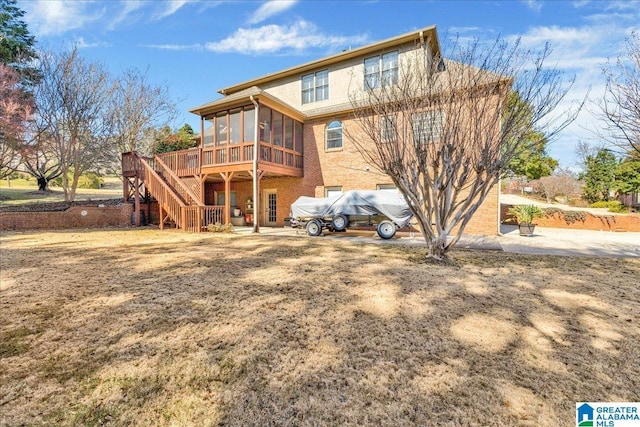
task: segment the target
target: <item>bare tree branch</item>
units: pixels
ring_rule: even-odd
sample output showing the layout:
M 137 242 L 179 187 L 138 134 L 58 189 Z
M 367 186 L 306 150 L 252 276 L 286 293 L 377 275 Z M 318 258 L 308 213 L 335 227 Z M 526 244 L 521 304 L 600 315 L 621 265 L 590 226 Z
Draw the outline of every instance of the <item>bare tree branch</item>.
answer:
M 148 137 L 150 129 L 158 129 L 174 120 L 177 114 L 176 103 L 170 98 L 168 86 L 155 86 L 148 81 L 147 74 L 135 69 L 131 69 L 124 72 L 123 76 L 116 80 L 114 93 L 111 99 L 112 106 L 110 107 L 111 115 L 110 119 L 113 126 L 113 135 L 115 143 L 115 164 L 120 165 L 120 154 L 123 152 L 138 151 L 148 155 L 152 155 L 153 139 Z
M 513 46 L 498 40 L 489 47 L 474 42 L 466 47 L 455 43 L 451 50 L 452 59 L 431 58 L 430 52 L 422 47 L 404 50 L 399 59 L 398 74 L 396 81 L 384 81 L 375 88 L 356 87 L 351 94 L 351 103 L 355 110 L 353 126 L 345 127 L 345 133 L 354 144 L 368 163 L 390 176 L 405 198 L 416 218 L 429 248 L 428 257 L 442 258 L 457 242 L 472 217 L 503 174 L 506 166 L 526 145 L 536 142 L 526 137 L 533 129 L 551 140 L 576 117 L 577 111 L 565 111 L 558 115 L 552 115 L 568 91 L 558 71 L 545 69 L 543 65 L 550 52 L 548 47 L 537 53 L 522 50 L 517 42 Z
M 48 148 L 54 153 L 61 173 L 63 189 L 66 201 L 73 201 L 79 178 L 85 172 L 96 169 L 108 162 L 112 147 L 111 143 L 112 127 L 109 110 L 110 100 L 114 90 L 114 85 L 108 73 L 100 64 L 87 62 L 79 56 L 78 52 L 75 48 L 69 52 L 53 53 L 45 53 L 41 55 L 41 67 L 42 79 L 34 93 L 38 109 L 37 122 L 37 135 L 46 135 Z
M 604 120 L 607 126 L 603 131 L 597 133 L 601 138 L 609 142 L 614 146 L 620 148 L 625 155 L 631 149 L 640 155 L 640 34 L 634 31 L 626 41 L 626 55 L 618 57 L 614 64 L 609 63 L 602 70 L 607 79 L 605 98 L 596 104 L 598 111 L 596 115 Z

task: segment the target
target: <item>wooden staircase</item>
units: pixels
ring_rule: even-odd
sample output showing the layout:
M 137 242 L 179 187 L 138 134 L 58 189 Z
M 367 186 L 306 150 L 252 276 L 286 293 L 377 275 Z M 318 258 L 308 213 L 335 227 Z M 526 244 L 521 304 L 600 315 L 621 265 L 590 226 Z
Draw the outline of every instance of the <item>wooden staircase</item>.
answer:
M 195 186 L 193 181 L 197 181 L 199 187 L 200 181 L 195 177 L 186 181 L 182 179 L 157 156 L 153 158 L 145 158 L 135 151 L 122 154 L 122 168 L 124 179 L 135 179 L 140 180 L 144 187 L 158 202 L 160 217 L 160 228 L 163 229 L 166 221 L 173 221 L 176 227 L 186 231 L 199 232 L 204 230 L 208 224 L 222 223 L 224 207 L 218 206 L 206 206 L 200 201 L 199 188 Z M 134 186 L 135 190 L 139 192 L 139 187 Z M 126 193 L 125 198 L 130 197 Z

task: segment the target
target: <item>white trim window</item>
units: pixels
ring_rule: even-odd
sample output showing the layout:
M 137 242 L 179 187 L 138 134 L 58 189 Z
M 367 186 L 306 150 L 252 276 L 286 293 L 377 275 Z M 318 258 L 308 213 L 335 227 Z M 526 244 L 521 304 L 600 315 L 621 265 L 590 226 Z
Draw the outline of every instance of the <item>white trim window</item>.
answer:
M 302 104 L 307 104 L 328 99 L 329 95 L 329 89 L 328 70 L 325 70 L 302 76 Z
M 377 191 L 393 193 L 399 193 L 398 189 L 397 188 L 394 184 L 377 184 L 376 189 Z
M 342 194 L 343 194 L 342 186 L 328 186 L 330 187 L 325 187 L 325 197 L 329 198 L 332 197 L 336 197 Z
M 397 118 L 394 116 L 383 116 L 380 118 L 381 122 L 380 126 L 381 134 L 381 138 L 382 142 L 393 142 L 397 140 Z
M 326 149 L 329 150 L 341 149 L 343 146 L 342 134 L 343 136 L 342 127 L 342 122 L 335 120 L 330 122 L 326 129 L 326 139 L 325 137 L 326 145 Z
M 433 110 L 412 114 L 412 125 L 414 144 L 427 144 L 441 139 L 444 131 L 444 113 L 440 110 Z
M 398 51 L 394 51 L 384 54 L 364 59 L 364 87 L 367 90 L 394 85 L 398 83 Z

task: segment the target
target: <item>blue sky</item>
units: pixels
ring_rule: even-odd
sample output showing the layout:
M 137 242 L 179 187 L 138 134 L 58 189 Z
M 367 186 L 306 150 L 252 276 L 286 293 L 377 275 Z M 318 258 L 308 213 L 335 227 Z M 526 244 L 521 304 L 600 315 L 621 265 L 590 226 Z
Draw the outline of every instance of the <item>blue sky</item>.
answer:
M 614 1 L 542 1 L 538 0 L 518 1 L 325 1 L 315 0 L 233 1 L 179 0 L 167 1 L 123 0 L 91 1 L 19 0 L 17 5 L 26 11 L 25 20 L 41 48 L 56 49 L 77 45 L 85 57 L 102 62 L 115 74 L 132 67 L 148 71 L 149 78 L 156 83 L 166 83 L 179 103 L 180 115 L 173 127 L 188 123 L 198 132 L 200 120 L 187 110 L 218 98 L 218 89 L 325 56 L 436 24 L 442 42 L 451 37 L 477 37 L 488 42 L 499 36 L 509 39 L 520 37 L 524 47 L 539 48 L 548 42 L 554 50 L 548 62 L 577 79 L 568 100 L 583 98 L 589 87 L 591 99 L 601 99 L 604 92 L 604 81 L 601 74 L 602 65 L 624 52 L 624 39 L 632 30 L 640 31 L 640 0 Z M 550 145 L 549 153 L 565 167 L 575 167 L 575 146 L 579 140 L 598 143 L 590 129 L 598 126 L 597 120 L 587 110 Z

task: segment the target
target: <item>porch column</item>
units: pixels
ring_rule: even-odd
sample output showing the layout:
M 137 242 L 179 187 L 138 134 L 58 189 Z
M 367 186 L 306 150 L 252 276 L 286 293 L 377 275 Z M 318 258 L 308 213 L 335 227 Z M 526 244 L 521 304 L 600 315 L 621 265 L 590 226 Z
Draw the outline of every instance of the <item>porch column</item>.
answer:
M 200 175 L 200 200 L 201 204 L 205 205 L 205 199 L 206 201 L 205 194 L 205 185 L 208 174 L 202 174 L 204 175 Z
M 135 207 L 135 226 L 138 227 L 140 226 L 140 188 L 139 190 L 140 181 L 138 176 L 136 173 L 135 182 L 135 191 L 134 195 Z
M 122 180 L 123 178 L 123 199 L 125 202 L 129 201 L 130 189 L 131 184 L 130 182 L 130 178 L 123 175 Z
M 230 217 L 231 219 L 230 210 L 230 183 L 234 175 L 234 172 L 221 172 L 220 174 L 224 180 L 225 186 L 225 211 L 224 216 L 225 224 L 231 224 Z
M 253 179 L 254 191 L 254 197 L 253 201 L 254 207 L 253 232 L 259 233 L 259 224 L 261 215 L 260 212 L 260 181 L 264 173 L 265 172 L 261 170 L 257 170 L 256 173 L 249 171 L 249 172 Z

